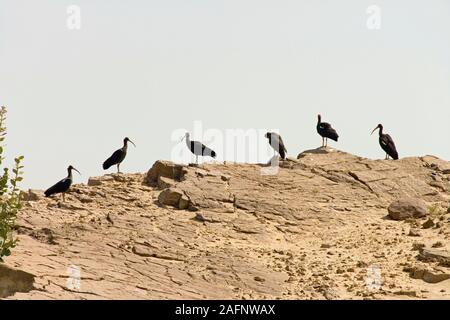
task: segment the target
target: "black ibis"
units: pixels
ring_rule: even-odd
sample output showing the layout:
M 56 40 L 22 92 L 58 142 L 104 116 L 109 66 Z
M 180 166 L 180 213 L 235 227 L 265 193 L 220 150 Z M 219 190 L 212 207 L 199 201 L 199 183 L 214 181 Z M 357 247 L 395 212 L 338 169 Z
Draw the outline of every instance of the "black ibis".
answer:
M 65 194 L 70 188 L 73 182 L 72 170 L 73 171 L 77 171 L 80 175 L 80 172 L 72 166 L 70 165 L 67 170 L 68 170 L 68 176 L 57 183 L 56 184 L 45 191 L 45 197 L 49 197 L 55 194 L 62 193 L 62 198 L 64 202 L 65 200 Z
M 379 143 L 382 149 L 386 152 L 386 156 L 385 160 L 389 159 L 389 156 L 393 158 L 394 160 L 398 160 L 398 152 L 397 152 L 395 144 L 392 138 L 389 134 L 384 134 L 383 131 L 383 126 L 384 125 L 380 124 L 372 131 L 371 135 L 372 134 L 378 129 L 379 129 Z
M 126 137 L 123 142 L 124 143 L 123 147 L 115 151 L 110 158 L 107 159 L 103 164 L 103 169 L 106 170 L 115 165 L 117 165 L 117 168 L 119 174 L 120 172 L 120 165 L 123 161 L 125 158 L 127 154 L 128 142 L 132 143 L 136 148 L 136 145 L 127 137 Z
M 327 146 L 328 138 L 329 138 L 337 142 L 339 137 L 335 129 L 333 129 L 331 125 L 329 123 L 323 122 L 321 120 L 321 115 L 319 114 L 318 116 L 317 131 L 322 137 L 322 147 L 326 147 Z
M 216 158 L 217 153 L 200 142 L 198 141 L 191 141 L 190 138 L 190 134 L 186 133 L 182 140 L 184 139 L 186 140 L 186 144 L 189 149 L 196 157 L 196 164 L 198 164 L 198 156 L 209 156 L 213 158 Z
M 286 157 L 287 150 L 281 137 L 279 134 L 272 132 L 268 132 L 265 136 L 269 141 L 269 143 L 275 151 L 279 153 L 283 161 Z

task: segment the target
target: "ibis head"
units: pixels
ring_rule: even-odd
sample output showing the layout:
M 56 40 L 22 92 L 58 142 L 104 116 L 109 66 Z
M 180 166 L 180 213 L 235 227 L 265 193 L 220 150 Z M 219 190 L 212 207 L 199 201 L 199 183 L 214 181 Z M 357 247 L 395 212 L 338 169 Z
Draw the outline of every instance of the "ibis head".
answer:
M 190 133 L 189 132 L 185 132 L 187 133 L 181 138 L 180 142 L 182 142 L 185 138 L 188 142 L 190 139 Z
M 124 140 L 124 145 L 126 145 L 129 141 L 132 145 L 133 144 L 134 147 L 136 147 L 136 146 L 133 141 L 131 141 L 127 136 Z
M 75 168 L 74 168 L 71 164 L 68 168 L 69 173 L 71 173 L 71 171 L 75 171 L 81 175 L 81 173 Z
M 377 127 L 374 128 L 371 134 L 373 134 L 377 129 L 381 129 L 380 130 L 381 133 L 383 130 L 383 125 L 382 124 L 378 124 Z

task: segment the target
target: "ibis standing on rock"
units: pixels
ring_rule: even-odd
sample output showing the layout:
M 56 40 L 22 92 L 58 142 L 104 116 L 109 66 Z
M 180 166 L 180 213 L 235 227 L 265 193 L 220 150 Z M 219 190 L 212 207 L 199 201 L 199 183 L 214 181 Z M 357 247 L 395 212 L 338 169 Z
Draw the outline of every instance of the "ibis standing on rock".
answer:
M 67 170 L 68 170 L 68 176 L 57 183 L 56 184 L 45 191 L 45 197 L 49 197 L 55 194 L 61 193 L 63 201 L 65 201 L 65 194 L 70 188 L 73 182 L 72 170 L 73 171 L 77 171 L 80 175 L 80 172 L 72 166 L 70 165 Z
M 209 156 L 213 158 L 216 158 L 216 152 L 206 146 L 200 142 L 198 141 L 191 141 L 190 138 L 190 134 L 187 132 L 183 138 L 182 137 L 182 141 L 184 138 L 186 140 L 186 144 L 189 149 L 196 157 L 196 164 L 198 164 L 198 156 Z
M 103 169 L 106 170 L 115 165 L 117 165 L 117 168 L 119 174 L 120 172 L 120 165 L 124 160 L 127 154 L 128 142 L 132 143 L 136 148 L 136 145 L 127 137 L 126 137 L 123 142 L 124 143 L 123 147 L 115 151 L 110 158 L 107 159 L 103 164 Z
M 287 150 L 281 137 L 279 134 L 272 132 L 267 132 L 265 136 L 269 141 L 269 143 L 274 150 L 278 153 L 283 160 L 286 158 Z
M 395 144 L 392 138 L 389 134 L 384 134 L 383 131 L 383 126 L 384 125 L 380 124 L 372 131 L 371 135 L 372 134 L 378 129 L 379 129 L 379 143 L 382 149 L 386 152 L 386 156 L 385 160 L 388 160 L 391 156 L 394 160 L 398 160 L 399 157 L 396 148 Z
M 333 129 L 331 125 L 329 123 L 323 122 L 321 120 L 321 115 L 319 114 L 318 116 L 317 131 L 322 137 L 322 147 L 327 147 L 328 139 L 328 138 L 333 140 L 337 142 L 339 137 L 335 129 Z

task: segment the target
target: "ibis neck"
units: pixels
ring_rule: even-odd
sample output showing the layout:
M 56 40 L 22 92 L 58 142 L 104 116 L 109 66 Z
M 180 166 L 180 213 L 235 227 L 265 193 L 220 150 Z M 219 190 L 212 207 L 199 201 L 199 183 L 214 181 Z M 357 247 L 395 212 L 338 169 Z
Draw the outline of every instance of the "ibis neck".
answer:
M 186 140 L 185 138 L 186 142 L 186 144 L 188 148 L 190 148 L 191 142 L 190 137 L 188 136 L 186 136 Z
M 380 127 L 379 130 L 379 136 L 381 137 L 383 134 L 383 127 Z
M 68 169 L 68 174 L 67 178 L 72 180 L 73 175 L 72 174 L 72 170 L 70 169 Z
M 316 124 L 320 125 L 321 123 L 321 118 L 322 117 L 318 116 L 318 123 Z

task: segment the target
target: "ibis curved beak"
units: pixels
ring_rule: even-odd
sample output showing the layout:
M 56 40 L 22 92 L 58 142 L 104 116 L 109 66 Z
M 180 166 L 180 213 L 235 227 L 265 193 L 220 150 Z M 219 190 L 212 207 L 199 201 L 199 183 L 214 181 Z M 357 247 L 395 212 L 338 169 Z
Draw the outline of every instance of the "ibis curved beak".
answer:
M 135 143 L 133 141 L 129 140 L 130 143 L 135 147 L 136 147 Z
M 180 143 L 184 140 L 186 136 L 183 136 L 179 142 Z
M 81 175 L 81 174 L 76 168 L 72 168 L 73 170 L 77 172 L 77 173 Z
M 374 129 L 373 130 L 371 133 L 371 135 L 378 129 L 380 128 L 378 126 Z

